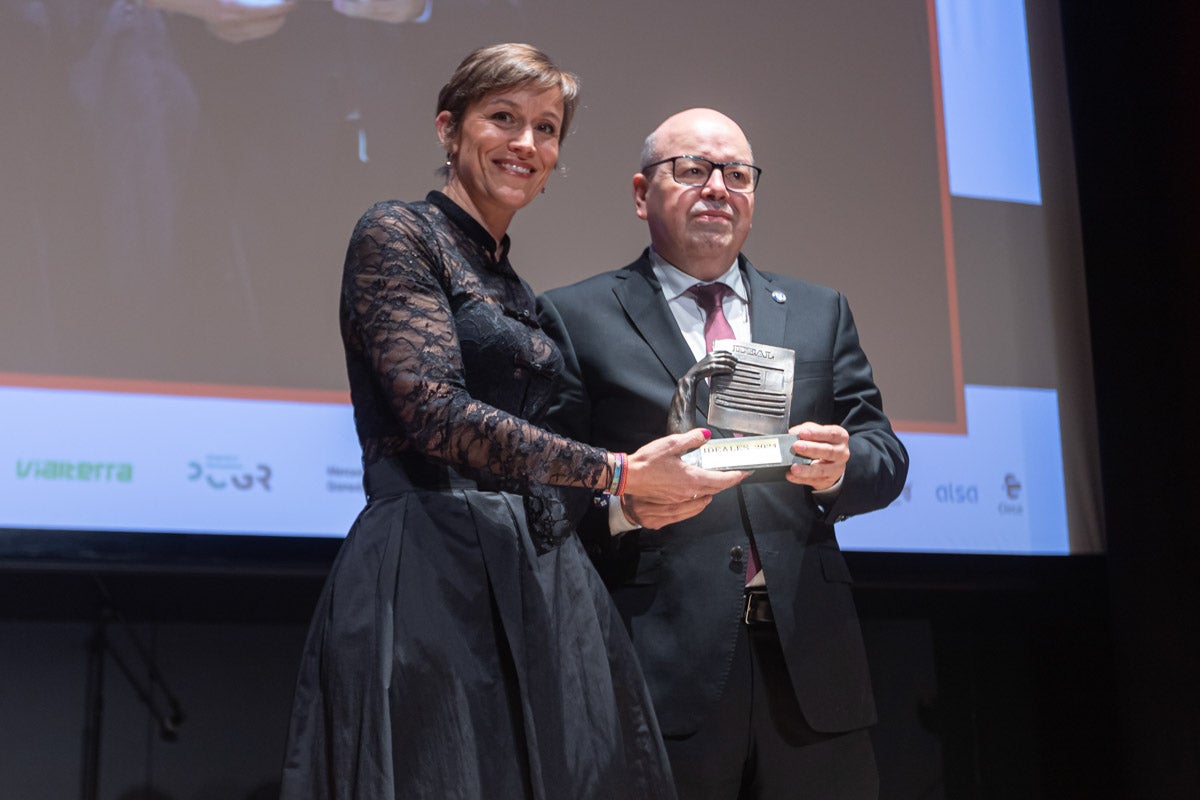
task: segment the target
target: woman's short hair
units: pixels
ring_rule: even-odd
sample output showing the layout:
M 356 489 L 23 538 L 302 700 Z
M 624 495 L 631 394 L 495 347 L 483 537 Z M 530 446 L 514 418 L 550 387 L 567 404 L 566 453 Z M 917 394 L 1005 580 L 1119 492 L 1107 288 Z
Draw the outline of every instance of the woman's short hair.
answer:
M 559 89 L 563 100 L 563 116 L 559 131 L 559 143 L 565 140 L 578 101 L 579 81 L 575 75 L 560 69 L 541 50 L 528 44 L 506 43 L 479 48 L 467 55 L 438 94 L 437 114 L 449 110 L 451 119 L 446 131 L 449 136 L 456 134 L 464 112 L 473 103 L 495 92 L 528 87 L 544 90 Z

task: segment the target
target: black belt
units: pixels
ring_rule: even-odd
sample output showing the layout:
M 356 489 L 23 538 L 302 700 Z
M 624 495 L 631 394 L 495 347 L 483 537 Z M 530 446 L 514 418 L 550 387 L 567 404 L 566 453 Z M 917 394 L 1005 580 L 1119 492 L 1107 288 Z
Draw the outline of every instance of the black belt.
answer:
M 768 594 L 766 588 L 747 588 L 744 597 L 743 621 L 747 626 L 752 627 L 774 625 L 774 619 Z

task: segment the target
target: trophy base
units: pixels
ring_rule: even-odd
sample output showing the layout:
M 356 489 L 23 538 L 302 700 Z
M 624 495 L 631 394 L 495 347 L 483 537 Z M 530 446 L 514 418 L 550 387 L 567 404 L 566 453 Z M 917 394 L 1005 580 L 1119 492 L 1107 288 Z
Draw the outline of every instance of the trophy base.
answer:
M 790 445 L 796 441 L 796 436 L 792 434 L 767 435 L 712 439 L 699 448 L 683 455 L 681 460 L 691 465 L 712 470 L 752 470 L 789 467 L 793 464 L 812 464 L 812 459 L 794 454 Z

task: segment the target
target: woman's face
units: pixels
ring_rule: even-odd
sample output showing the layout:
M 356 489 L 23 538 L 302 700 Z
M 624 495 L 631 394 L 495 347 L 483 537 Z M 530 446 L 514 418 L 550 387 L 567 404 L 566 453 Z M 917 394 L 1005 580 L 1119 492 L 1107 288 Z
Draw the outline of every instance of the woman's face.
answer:
M 529 203 L 541 190 L 557 162 L 563 106 L 559 89 L 516 88 L 490 94 L 467 107 L 455 131 L 448 133 L 451 116 L 449 111 L 441 111 L 436 118 L 438 134 L 453 163 L 446 193 L 482 223 L 497 240 L 502 237 L 515 212 Z

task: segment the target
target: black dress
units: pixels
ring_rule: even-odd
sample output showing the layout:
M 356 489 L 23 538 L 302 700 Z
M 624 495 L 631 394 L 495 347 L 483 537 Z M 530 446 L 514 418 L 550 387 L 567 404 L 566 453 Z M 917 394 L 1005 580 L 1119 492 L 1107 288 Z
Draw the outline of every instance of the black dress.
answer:
M 508 237 L 497 262 L 494 239 L 472 218 L 441 193 L 433 192 L 422 203 L 378 203 L 361 218 L 349 245 L 342 287 L 341 326 L 369 499 L 339 553 L 317 607 L 305 647 L 288 739 L 282 791 L 283 800 L 428 798 L 674 798 L 666 755 L 633 650 L 610 598 L 568 525 L 563 482 L 599 484 L 607 470 L 604 451 L 550 434 L 534 425 L 547 406 L 562 357 L 535 322 L 532 292 L 507 263 Z

